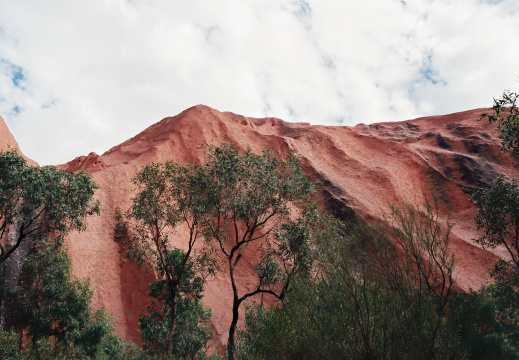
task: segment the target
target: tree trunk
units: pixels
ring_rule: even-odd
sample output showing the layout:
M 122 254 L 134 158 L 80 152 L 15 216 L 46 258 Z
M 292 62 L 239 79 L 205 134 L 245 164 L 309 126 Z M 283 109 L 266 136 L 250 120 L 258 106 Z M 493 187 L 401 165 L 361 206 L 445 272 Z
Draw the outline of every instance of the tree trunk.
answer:
M 238 310 L 239 306 L 237 301 L 233 301 L 233 316 L 231 324 L 229 331 L 229 337 L 227 346 L 228 354 L 228 359 L 230 360 L 234 360 L 235 346 L 235 333 L 239 315 Z
M 168 355 L 172 355 L 173 350 L 173 346 L 174 334 L 176 326 L 176 314 L 177 306 L 176 301 L 177 303 L 176 295 L 174 292 L 173 295 L 171 303 L 171 324 L 167 347 L 167 353 Z
M 26 259 L 34 243 L 32 236 L 28 236 L 20 244 L 16 250 L 11 254 L 9 265 L 2 264 L 4 274 L 5 287 L 12 293 L 16 293 L 20 286 L 20 282 L 23 269 Z M 12 305 L 6 299 L 2 299 L 0 307 L 0 325 L 5 329 L 10 329 L 12 325 L 12 319 L 8 316 L 12 314 Z M 10 249 L 15 245 L 20 233 L 20 220 L 16 219 L 14 224 L 10 226 L 10 230 L 6 240 L 6 248 Z
M 236 328 L 239 316 L 239 303 L 238 290 L 235 278 L 234 267 L 232 263 L 232 256 L 229 260 L 229 267 L 233 292 L 233 316 L 229 332 L 228 345 L 227 343 L 228 359 L 230 360 L 234 360 L 235 346 L 235 336 Z

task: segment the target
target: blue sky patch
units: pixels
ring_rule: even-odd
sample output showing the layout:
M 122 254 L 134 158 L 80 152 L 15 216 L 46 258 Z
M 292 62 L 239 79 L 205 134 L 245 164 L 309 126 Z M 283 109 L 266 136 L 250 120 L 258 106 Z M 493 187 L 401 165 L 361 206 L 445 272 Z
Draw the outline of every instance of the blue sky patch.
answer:
M 12 80 L 14 85 L 18 87 L 21 87 L 20 81 L 21 82 L 26 79 L 23 73 L 23 69 L 21 67 L 17 66 L 15 66 L 15 68 L 13 72 Z
M 298 8 L 295 13 L 296 15 L 301 16 L 310 16 L 312 12 L 312 10 L 309 4 L 306 0 L 296 0 L 292 2 L 294 3 L 293 4 L 297 6 Z
M 26 79 L 23 68 L 17 65 L 16 65 L 5 59 L 0 59 L 0 64 L 5 65 L 10 73 L 10 76 L 13 84 L 17 87 L 24 89 L 23 83 Z
M 425 81 L 431 83 L 435 85 L 440 84 L 444 86 L 448 84 L 439 76 L 439 72 L 433 66 L 433 56 L 432 51 L 426 55 L 423 61 L 422 67 L 420 69 L 420 73 Z

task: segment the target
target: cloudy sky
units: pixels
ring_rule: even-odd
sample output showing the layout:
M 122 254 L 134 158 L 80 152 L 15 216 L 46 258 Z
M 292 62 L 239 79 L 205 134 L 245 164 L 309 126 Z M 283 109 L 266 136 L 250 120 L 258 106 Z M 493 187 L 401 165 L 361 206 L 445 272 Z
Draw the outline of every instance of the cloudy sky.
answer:
M 489 106 L 506 89 L 519 91 L 519 1 L 515 0 L 91 0 L 0 0 L 0 112 L 26 155 L 42 164 L 59 164 L 92 151 L 102 153 L 165 117 L 174 115 L 195 104 L 204 104 L 220 110 L 256 117 L 274 116 L 289 121 L 302 121 L 314 124 L 351 125 L 384 121 L 404 120 Z

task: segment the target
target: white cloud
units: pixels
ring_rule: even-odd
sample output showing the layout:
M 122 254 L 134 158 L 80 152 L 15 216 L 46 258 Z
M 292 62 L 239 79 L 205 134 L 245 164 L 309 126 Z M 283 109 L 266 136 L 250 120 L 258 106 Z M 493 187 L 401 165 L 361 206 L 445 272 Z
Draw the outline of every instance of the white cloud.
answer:
M 86 2 L 66 0 L 0 0 L 0 111 L 26 154 L 42 164 L 61 163 L 91 151 L 101 153 L 134 135 L 149 125 L 199 103 L 249 116 L 274 116 L 291 121 L 353 125 L 360 122 L 402 120 L 487 106 L 506 88 L 517 89 L 519 49 L 519 3 L 514 0 L 431 0 L 427 1 L 375 0 L 356 2 L 340 0 L 222 0 L 218 1 L 188 0 L 94 0 Z

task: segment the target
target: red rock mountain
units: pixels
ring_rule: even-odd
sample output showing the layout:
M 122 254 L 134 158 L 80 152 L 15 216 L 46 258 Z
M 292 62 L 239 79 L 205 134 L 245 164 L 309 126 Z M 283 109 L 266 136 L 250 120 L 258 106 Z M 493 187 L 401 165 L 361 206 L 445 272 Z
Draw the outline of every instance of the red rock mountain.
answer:
M 76 276 L 90 278 L 94 291 L 94 306 L 104 306 L 116 319 L 117 333 L 125 339 L 140 341 L 137 329 L 139 315 L 148 305 L 148 285 L 155 277 L 154 273 L 141 271 L 125 259 L 123 250 L 114 240 L 114 209 L 127 209 L 134 191 L 130 179 L 147 163 L 169 160 L 181 163 L 201 161 L 202 154 L 197 147 L 205 142 L 212 144 L 231 143 L 242 149 L 249 147 L 256 152 L 270 147 L 283 154 L 292 149 L 299 155 L 306 173 L 314 180 L 323 184 L 323 205 L 338 216 L 347 217 L 354 212 L 372 220 L 381 220 L 390 203 L 418 202 L 434 188 L 439 192 L 443 217 L 453 223 L 451 247 L 457 258 L 456 281 L 462 290 L 479 287 L 488 280 L 488 271 L 499 257 L 506 255 L 504 249 L 482 249 L 472 241 L 477 235 L 474 219 L 476 213 L 468 195 L 473 189 L 484 186 L 499 173 L 511 178 L 519 178 L 519 173 L 512 158 L 500 152 L 500 144 L 494 125 L 478 120 L 483 110 L 475 110 L 443 116 L 435 116 L 408 121 L 354 126 L 314 126 L 303 123 L 288 123 L 275 118 L 256 119 L 219 111 L 200 105 L 189 109 L 176 116 L 166 118 L 129 140 L 111 149 L 101 156 L 93 153 L 75 159 L 59 167 L 72 171 L 86 169 L 100 186 L 96 196 L 103 205 L 103 215 L 90 218 L 87 232 L 69 235 L 68 242 Z M 231 317 L 231 291 L 226 273 L 222 272 L 207 284 L 204 302 L 212 308 L 213 317 L 212 325 L 224 339 Z M 251 276 L 255 259 L 247 259 L 239 277 L 241 288 L 252 287 Z M 0 126 L 0 139 L 5 143 L 16 144 L 3 122 Z M 179 229 L 177 246 L 182 247 L 183 230 Z

